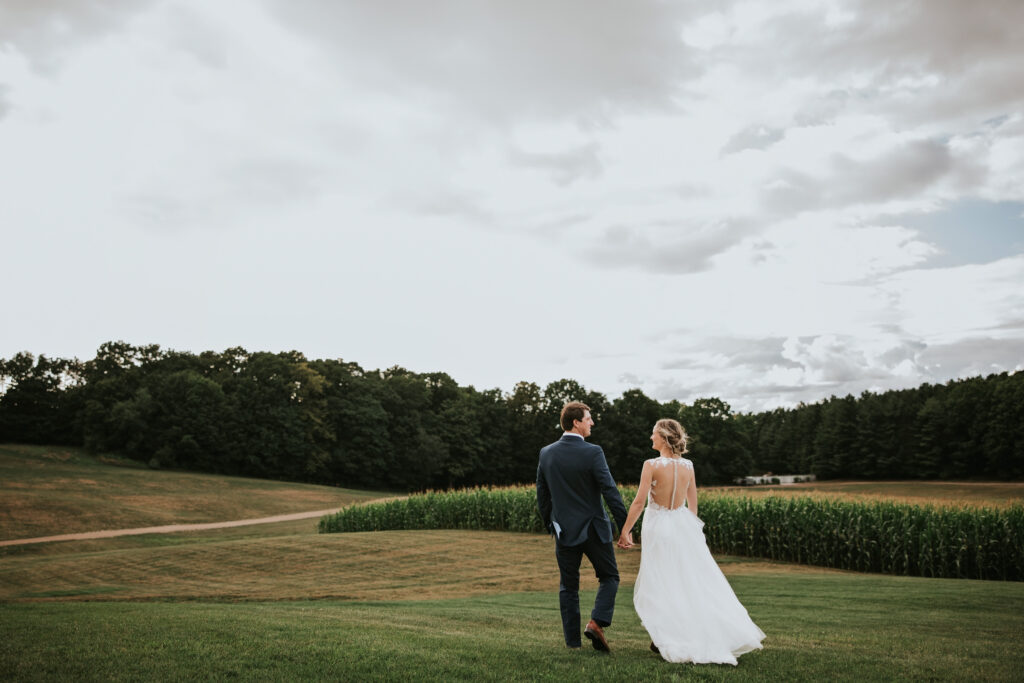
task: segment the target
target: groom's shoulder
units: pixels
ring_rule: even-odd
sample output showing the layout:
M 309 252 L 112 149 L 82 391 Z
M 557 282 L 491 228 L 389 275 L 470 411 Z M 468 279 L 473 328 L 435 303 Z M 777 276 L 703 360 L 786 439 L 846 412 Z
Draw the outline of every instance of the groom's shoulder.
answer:
M 540 449 L 540 454 L 542 457 L 546 454 L 550 453 L 559 449 L 563 444 L 563 442 L 559 440 L 551 443 L 545 446 Z
M 582 439 L 574 438 L 562 438 L 542 447 L 540 451 L 541 455 L 552 451 L 569 450 L 576 452 L 585 452 L 594 454 L 603 453 L 603 449 L 599 445 L 588 442 Z
M 586 441 L 580 440 L 576 446 L 579 450 L 593 457 L 603 453 L 603 449 L 597 444 Z
M 580 449 L 586 449 L 591 445 L 586 443 L 583 439 L 571 438 L 563 437 L 541 448 L 540 452 L 542 456 L 546 453 L 568 450 L 578 451 Z

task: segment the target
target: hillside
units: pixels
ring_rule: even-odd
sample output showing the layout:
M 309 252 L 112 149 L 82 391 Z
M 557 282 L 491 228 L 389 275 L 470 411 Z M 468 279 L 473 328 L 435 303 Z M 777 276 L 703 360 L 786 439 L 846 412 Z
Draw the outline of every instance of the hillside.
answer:
M 165 470 L 151 470 L 134 461 L 108 455 L 93 455 L 77 448 L 12 445 L 0 445 L 0 477 L 3 503 L 0 507 L 0 540 L 35 537 L 79 532 L 175 524 L 227 521 L 338 507 L 357 501 L 377 498 L 386 494 L 316 485 Z

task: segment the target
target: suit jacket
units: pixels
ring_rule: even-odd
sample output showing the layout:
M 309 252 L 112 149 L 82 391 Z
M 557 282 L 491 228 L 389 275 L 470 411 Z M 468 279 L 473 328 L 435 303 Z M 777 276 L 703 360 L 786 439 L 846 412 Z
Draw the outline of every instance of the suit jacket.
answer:
M 592 523 L 601 541 L 607 543 L 613 540 L 612 528 L 602 503 L 602 497 L 606 501 L 619 529 L 625 523 L 627 511 L 609 469 L 602 449 L 578 437 L 563 435 L 561 439 L 541 449 L 537 474 L 537 501 L 542 520 L 549 532 L 555 534 L 558 543 L 569 546 L 578 545 L 586 541 L 589 529 Z

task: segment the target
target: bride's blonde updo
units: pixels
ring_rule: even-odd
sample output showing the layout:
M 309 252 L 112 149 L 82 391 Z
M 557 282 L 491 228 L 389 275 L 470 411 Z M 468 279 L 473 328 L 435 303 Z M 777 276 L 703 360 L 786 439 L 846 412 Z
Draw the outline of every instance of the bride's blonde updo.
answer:
M 655 430 L 667 443 L 671 448 L 674 455 L 680 456 L 688 452 L 688 445 L 689 437 L 685 430 L 679 422 L 673 419 L 659 419 L 655 425 Z

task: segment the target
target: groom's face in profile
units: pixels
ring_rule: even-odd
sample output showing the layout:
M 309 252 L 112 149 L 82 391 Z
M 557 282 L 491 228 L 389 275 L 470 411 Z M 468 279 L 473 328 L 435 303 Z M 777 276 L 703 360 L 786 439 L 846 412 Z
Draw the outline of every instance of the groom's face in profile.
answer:
M 589 410 L 586 410 L 582 420 L 574 420 L 574 429 L 584 438 L 589 437 L 594 421 Z

